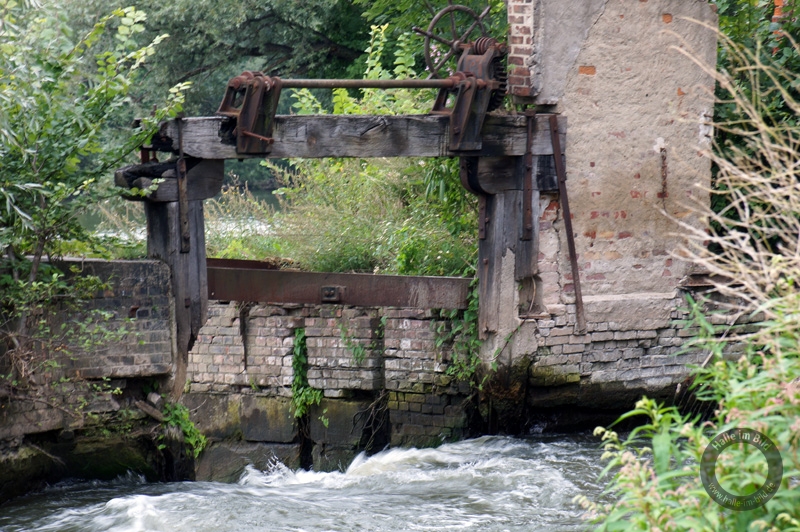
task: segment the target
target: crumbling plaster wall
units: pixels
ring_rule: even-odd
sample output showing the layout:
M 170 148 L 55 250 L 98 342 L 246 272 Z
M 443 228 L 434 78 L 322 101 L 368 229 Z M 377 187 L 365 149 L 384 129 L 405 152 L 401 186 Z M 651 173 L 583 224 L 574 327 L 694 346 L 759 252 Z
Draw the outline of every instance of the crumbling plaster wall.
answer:
M 558 194 L 541 194 L 539 271 L 546 321 L 518 318 L 512 253 L 502 258 L 503 291 L 511 296 L 499 330 L 484 347 L 484 359 L 499 358 L 506 363 L 533 356 L 533 373 L 546 357 L 547 365 L 571 366 L 564 383 L 584 386 L 604 380 L 625 381 L 622 370 L 636 370 L 638 376 L 648 373 L 652 378 L 649 384 L 637 378 L 639 388 L 661 387 L 683 377 L 679 372 L 667 379 L 657 370 L 641 371 L 650 366 L 649 349 L 658 346 L 663 331 L 677 326 L 671 323 L 683 301 L 679 286 L 693 265 L 681 259 L 682 231 L 678 222 L 698 225 L 704 222 L 692 209 L 693 203 L 707 203 L 711 162 L 700 153 L 708 146 L 713 105 L 713 78 L 691 58 L 713 68 L 716 58 L 716 12 L 707 0 L 595 0 L 570 4 L 555 0 L 509 0 L 510 46 L 510 91 L 516 103 L 535 104 L 538 110 L 566 115 L 568 122 L 566 150 L 567 185 L 588 327 L 586 334 L 575 334 L 574 290 Z M 663 339 L 661 347 L 677 347 L 678 341 Z M 622 353 L 633 346 L 642 351 Z M 557 362 L 553 355 L 568 357 Z

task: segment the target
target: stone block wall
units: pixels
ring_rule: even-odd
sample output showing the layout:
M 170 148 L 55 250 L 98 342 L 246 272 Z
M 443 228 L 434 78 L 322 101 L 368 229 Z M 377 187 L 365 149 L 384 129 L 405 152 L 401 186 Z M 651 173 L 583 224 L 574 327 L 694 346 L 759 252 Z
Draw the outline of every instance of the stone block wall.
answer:
M 306 343 L 308 350 L 308 382 L 311 387 L 323 390 L 326 397 L 346 397 L 349 390 L 377 391 L 383 387 L 382 355 L 383 351 L 383 324 L 378 316 L 379 310 L 372 308 L 352 308 L 318 307 L 309 311 L 309 315 L 305 320 Z
M 79 310 L 66 312 L 52 317 L 51 330 L 58 331 L 71 321 L 88 324 L 94 310 L 104 311 L 106 316 L 96 322 L 112 333 L 109 341 L 103 340 L 86 351 L 75 345 L 65 350 L 52 350 L 45 355 L 57 365 L 45 375 L 39 375 L 35 384 L 41 386 L 30 389 L 31 399 L 25 399 L 25 388 L 20 390 L 22 396 L 10 401 L 0 401 L 0 441 L 21 438 L 26 435 L 83 426 L 82 413 L 100 414 L 120 410 L 121 398 L 105 391 L 107 387 L 125 389 L 129 379 L 154 379 L 167 378 L 173 370 L 170 275 L 169 270 L 163 263 L 153 261 L 66 260 L 61 266 L 64 272 L 75 266 L 78 271 L 67 275 L 95 275 L 109 286 Z M 80 333 L 73 340 L 82 340 Z M 0 368 L 4 364 L 0 354 Z M 92 387 L 95 382 L 99 390 Z
M 308 386 L 323 391 L 323 405 L 311 409 L 308 420 L 313 463 L 320 467 L 333 467 L 340 458 L 354 452 L 367 440 L 403 445 L 431 445 L 467 434 L 467 398 L 471 391 L 467 385 L 456 382 L 446 373 L 450 359 L 447 346 L 437 347 L 437 329 L 449 326 L 432 310 L 341 306 L 337 305 L 243 305 L 234 302 L 210 302 L 208 320 L 189 356 L 187 402 L 213 405 L 220 412 L 230 409 L 240 412 L 242 407 L 229 404 L 232 397 L 291 398 L 293 348 L 296 330 L 303 329 L 307 351 L 306 366 Z M 275 444 L 287 443 L 257 435 L 251 430 L 240 428 L 245 441 Z M 346 424 L 347 438 L 338 438 L 334 422 Z M 210 416 L 197 414 L 201 424 Z M 322 418 L 329 421 L 327 428 L 320 425 Z M 220 435 L 209 428 L 211 437 Z M 234 419 L 244 418 L 238 412 Z M 241 427 L 251 423 L 242 421 Z
M 91 351 L 72 350 L 69 356 L 60 361 L 67 375 L 90 379 L 160 376 L 167 375 L 172 371 L 171 297 L 170 274 L 166 265 L 156 261 L 120 261 L 85 260 L 66 262 L 65 267 L 78 266 L 83 275 L 93 275 L 108 283 L 108 289 L 96 295 L 94 299 L 83 308 L 87 311 L 98 310 L 107 313 L 111 317 L 101 323 L 108 331 L 126 331 L 125 335 L 118 340 L 92 347 Z M 76 316 L 64 316 L 69 320 Z

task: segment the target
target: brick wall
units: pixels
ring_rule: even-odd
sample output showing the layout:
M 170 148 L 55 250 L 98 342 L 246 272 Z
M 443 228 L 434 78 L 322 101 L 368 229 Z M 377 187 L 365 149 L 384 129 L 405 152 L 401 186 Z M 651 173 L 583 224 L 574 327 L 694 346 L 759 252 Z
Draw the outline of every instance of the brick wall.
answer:
M 117 411 L 120 407 L 120 398 L 102 390 L 107 386 L 125 388 L 127 379 L 167 378 L 172 372 L 172 342 L 170 274 L 166 265 L 155 261 L 133 261 L 67 260 L 63 266 L 64 271 L 75 266 L 80 272 L 69 275 L 95 275 L 108 284 L 108 288 L 97 295 L 76 314 L 72 311 L 54 317 L 51 324 L 54 331 L 61 330 L 61 325 L 80 322 L 87 324 L 90 310 L 101 310 L 110 316 L 97 322 L 113 334 L 115 340 L 102 342 L 86 350 L 72 345 L 68 351 L 50 351 L 46 355 L 58 365 L 47 376 L 39 375 L 38 384 L 57 382 L 29 390 L 32 398 L 22 398 L 0 403 L 0 440 L 20 438 L 25 435 L 83 426 L 83 417 L 77 413 L 101 413 Z M 92 387 L 95 382 L 101 391 Z
M 520 97 L 531 97 L 531 71 L 533 51 L 534 5 L 533 0 L 507 0 L 508 21 L 510 29 L 509 36 L 509 45 L 508 62 L 509 76 L 508 81 L 510 95 Z
M 171 302 L 170 273 L 167 266 L 157 261 L 117 261 L 85 260 L 78 262 L 67 262 L 66 266 L 74 265 L 79 267 L 84 275 L 93 275 L 108 283 L 109 288 L 94 298 L 85 308 L 110 313 L 111 318 L 102 324 L 108 329 L 128 331 L 125 336 L 116 341 L 93 347 L 89 352 L 73 351 L 61 361 L 68 374 L 90 379 L 103 378 L 143 377 L 168 375 L 172 371 Z
M 446 373 L 450 356 L 446 348 L 436 348 L 437 328 L 446 325 L 432 310 L 348 307 L 333 305 L 257 305 L 244 307 L 236 302 L 211 302 L 209 309 L 209 318 L 189 356 L 190 394 L 251 395 L 263 397 L 291 397 L 293 343 L 296 329 L 304 329 L 307 349 L 307 378 L 310 386 L 323 391 L 325 398 L 347 400 L 380 399 L 387 412 L 391 428 L 390 441 L 394 444 L 427 445 L 463 435 L 466 427 L 465 400 L 471 390 L 463 383 L 454 382 Z

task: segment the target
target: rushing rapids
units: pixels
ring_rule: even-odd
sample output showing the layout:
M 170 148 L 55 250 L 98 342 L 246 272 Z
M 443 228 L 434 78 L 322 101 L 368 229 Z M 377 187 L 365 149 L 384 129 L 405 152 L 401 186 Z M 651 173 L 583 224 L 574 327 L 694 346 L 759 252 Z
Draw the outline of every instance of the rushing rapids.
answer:
M 361 455 L 343 472 L 291 471 L 278 462 L 266 472 L 248 467 L 237 484 L 193 482 L 149 485 L 133 474 L 112 482 L 82 482 L 62 483 L 0 507 L 0 530 L 7 531 L 257 531 L 310 531 L 479 530 L 483 531 L 582 530 L 581 509 L 572 501 L 576 495 L 586 494 L 593 498 L 601 497 L 602 486 L 597 479 L 602 467 L 597 440 L 582 436 L 550 436 L 531 439 L 484 437 L 428 449 L 391 449 L 369 457 Z

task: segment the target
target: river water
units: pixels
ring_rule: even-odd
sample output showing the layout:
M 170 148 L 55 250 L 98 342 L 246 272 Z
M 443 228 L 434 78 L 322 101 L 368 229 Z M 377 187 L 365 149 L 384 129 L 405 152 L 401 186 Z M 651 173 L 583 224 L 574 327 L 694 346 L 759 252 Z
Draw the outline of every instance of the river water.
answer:
M 361 455 L 343 472 L 291 471 L 278 462 L 266 472 L 248 468 L 236 484 L 197 482 L 149 484 L 134 475 L 111 482 L 64 482 L 0 507 L 0 531 L 20 531 L 193 531 L 427 531 L 450 530 L 473 531 L 567 531 L 587 529 L 573 498 L 583 493 L 593 500 L 601 499 L 603 486 L 597 479 L 602 467 L 597 439 L 585 434 L 529 438 L 485 437 L 440 446 L 434 449 L 391 449 L 369 457 Z

